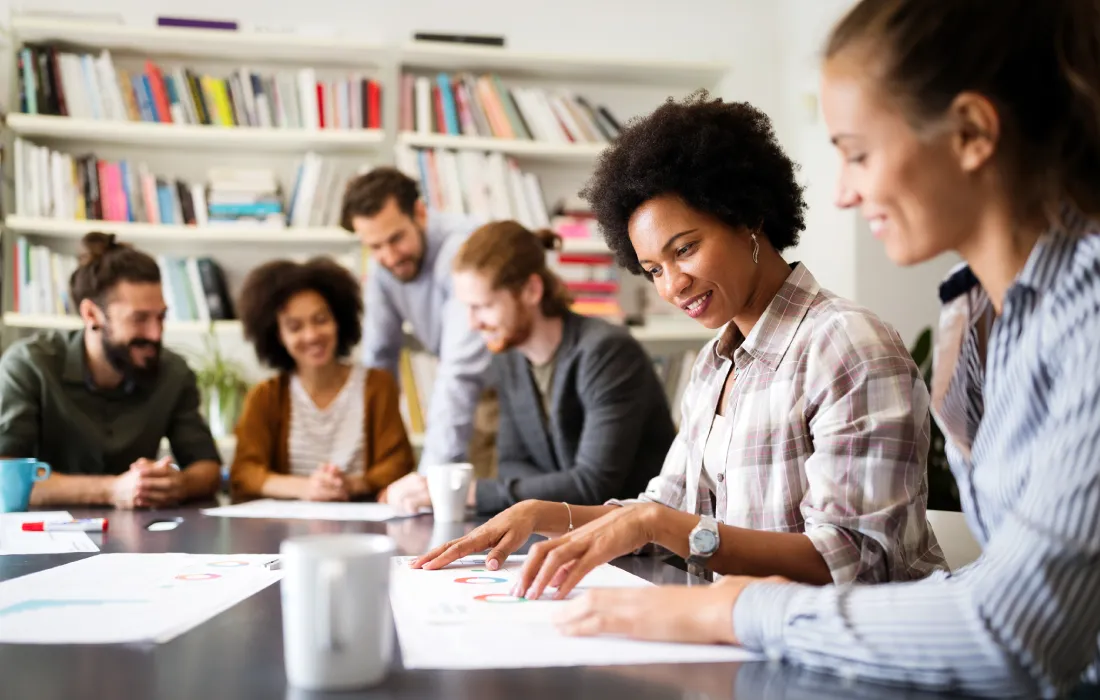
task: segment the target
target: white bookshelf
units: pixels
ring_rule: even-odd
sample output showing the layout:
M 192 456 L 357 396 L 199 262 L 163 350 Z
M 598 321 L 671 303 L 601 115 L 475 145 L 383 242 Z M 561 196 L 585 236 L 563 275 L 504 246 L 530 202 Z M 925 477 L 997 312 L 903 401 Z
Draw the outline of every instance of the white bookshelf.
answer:
M 89 232 L 98 231 L 116 234 L 122 240 L 135 243 L 166 242 L 191 242 L 232 244 L 255 243 L 269 243 L 279 245 L 298 245 L 303 246 L 326 245 L 334 247 L 352 248 L 358 245 L 357 238 L 339 227 L 281 228 L 242 225 L 204 226 L 170 225 L 92 220 L 70 220 L 17 216 L 13 215 L 5 218 L 5 227 L 13 233 L 64 239 L 79 239 Z
M 52 18 L 17 16 L 11 22 L 11 32 L 22 41 L 37 43 L 57 42 L 78 46 L 151 56 L 170 56 L 248 62 L 276 62 L 317 65 L 369 67 L 384 65 L 393 51 L 387 46 L 353 38 L 297 35 L 289 34 L 125 25 L 121 24 L 69 21 Z
M 39 330 L 46 329 L 57 329 L 68 330 L 80 328 L 83 323 L 78 316 L 68 316 L 44 314 L 23 314 L 15 312 L 5 312 L 2 317 L 5 325 L 12 328 L 33 329 Z M 165 332 L 170 333 L 180 333 L 191 334 L 204 333 L 212 328 L 216 332 L 241 333 L 241 325 L 239 321 L 214 321 L 210 323 L 199 321 L 169 321 L 165 323 Z
M 14 113 L 7 115 L 6 123 L 15 135 L 31 139 L 159 148 L 222 150 L 286 153 L 312 150 L 320 152 L 343 151 L 350 149 L 375 150 L 385 141 L 384 131 L 375 129 L 349 130 L 234 127 L 81 119 L 57 116 Z
M 661 85 L 693 88 L 713 85 L 729 70 L 728 64 L 712 61 L 687 61 L 665 60 L 637 57 L 623 57 L 519 51 L 507 48 L 426 42 L 410 42 L 403 45 L 396 56 L 404 67 L 421 69 L 458 70 L 506 73 L 513 76 L 568 81 Z
M 10 24 L 9 51 L 16 51 L 22 43 L 56 43 L 91 52 L 106 49 L 117 55 L 176 63 L 194 61 L 221 62 L 229 66 L 274 64 L 371 73 L 382 85 L 383 128 L 357 130 L 232 127 L 82 119 L 10 112 L 4 121 L 14 135 L 75 154 L 106 148 L 122 148 L 139 161 L 143 152 L 170 159 L 177 152 L 218 163 L 218 159 L 297 159 L 310 150 L 326 157 L 350 157 L 377 164 L 394 161 L 393 147 L 493 151 L 549 169 L 556 184 L 567 182 L 570 193 L 586 179 L 604 144 L 568 144 L 397 131 L 401 72 L 492 72 L 511 82 L 574 84 L 577 90 L 649 90 L 644 109 L 657 105 L 665 96 L 716 85 L 730 68 L 723 62 L 568 54 L 429 42 L 382 44 L 364 38 L 134 26 L 16 15 Z M 354 250 L 357 240 L 339 228 L 278 229 L 57 220 L 11 215 L 4 221 L 9 240 L 18 235 L 74 242 L 90 230 L 110 231 L 135 244 L 193 242 L 219 246 L 217 250 L 252 250 L 267 258 L 287 250 L 328 252 L 345 245 Z M 693 324 L 660 323 L 631 330 L 642 341 L 701 343 L 714 335 Z M 76 319 L 8 313 L 3 314 L 5 325 L 20 328 L 72 327 Z M 564 240 L 563 253 L 607 253 L 603 240 Z M 204 331 L 206 323 L 168 323 L 171 332 Z M 218 324 L 219 330 L 239 330 L 239 323 Z M 17 163 L 6 170 L 11 178 L 20 173 Z M 268 255 L 260 246 L 282 246 Z M 633 107 L 618 115 L 625 122 Z
M 653 321 L 644 326 L 630 326 L 630 333 L 641 342 L 677 343 L 682 342 L 706 342 L 713 338 L 718 332 L 689 321 L 669 320 L 665 321 Z M 4 325 L 14 328 L 33 329 L 75 329 L 82 326 L 80 317 L 45 314 L 23 314 L 9 311 L 3 314 Z M 197 321 L 166 321 L 165 326 L 165 333 L 205 333 L 212 327 L 216 332 L 230 334 L 239 334 L 243 331 L 240 322 L 235 320 L 207 322 Z
M 475 150 L 501 153 L 519 158 L 528 158 L 553 161 L 563 161 L 587 163 L 593 161 L 604 148 L 605 144 L 557 144 L 531 140 L 460 136 L 445 134 L 426 134 L 411 132 L 401 132 L 398 137 L 398 142 L 405 146 L 417 148 L 435 148 Z

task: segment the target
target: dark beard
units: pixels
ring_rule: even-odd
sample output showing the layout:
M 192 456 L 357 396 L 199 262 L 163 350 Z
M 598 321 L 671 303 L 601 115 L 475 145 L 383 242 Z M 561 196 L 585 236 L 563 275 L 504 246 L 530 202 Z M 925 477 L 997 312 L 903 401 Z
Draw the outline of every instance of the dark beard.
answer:
M 419 257 L 413 258 L 405 258 L 400 261 L 392 268 L 386 268 L 400 283 L 408 283 L 414 280 L 418 277 L 422 270 L 427 251 L 426 233 L 424 229 L 417 229 L 421 244 L 421 252 Z M 407 275 L 400 275 L 395 272 L 395 267 L 409 262 L 413 263 L 413 270 L 411 274 Z
M 115 343 L 110 340 L 110 332 L 109 327 L 105 327 L 102 337 L 103 351 L 105 357 L 111 366 L 123 376 L 124 380 L 144 384 L 153 381 L 158 374 L 161 343 L 141 338 L 137 338 L 125 343 Z M 134 363 L 130 352 L 131 348 L 148 348 L 155 348 L 157 353 L 148 360 L 146 367 L 139 367 Z

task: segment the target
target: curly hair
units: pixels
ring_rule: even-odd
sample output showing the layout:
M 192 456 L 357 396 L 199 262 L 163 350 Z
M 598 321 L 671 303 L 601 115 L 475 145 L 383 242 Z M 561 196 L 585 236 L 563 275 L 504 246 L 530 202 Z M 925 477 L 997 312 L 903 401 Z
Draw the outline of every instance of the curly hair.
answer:
M 606 241 L 620 265 L 634 274 L 644 274 L 628 235 L 628 222 L 636 210 L 649 200 L 662 195 L 675 195 L 694 210 L 708 214 L 733 228 L 747 227 L 762 232 L 778 252 L 798 243 L 799 234 L 805 227 L 803 189 L 795 180 L 796 165 L 781 149 L 768 116 L 747 103 L 726 103 L 701 89 L 681 102 L 670 99 L 648 116 L 631 120 L 615 141 L 601 153 L 592 177 L 579 194 L 589 202 Z
M 273 369 L 290 372 L 297 366 L 280 339 L 278 314 L 295 295 L 305 291 L 315 291 L 325 299 L 332 313 L 337 326 L 337 357 L 347 357 L 362 337 L 362 324 L 363 302 L 358 281 L 351 272 L 329 257 L 315 257 L 302 264 L 288 260 L 276 260 L 254 268 L 244 282 L 238 304 L 238 310 L 246 339 L 252 343 L 258 359 Z

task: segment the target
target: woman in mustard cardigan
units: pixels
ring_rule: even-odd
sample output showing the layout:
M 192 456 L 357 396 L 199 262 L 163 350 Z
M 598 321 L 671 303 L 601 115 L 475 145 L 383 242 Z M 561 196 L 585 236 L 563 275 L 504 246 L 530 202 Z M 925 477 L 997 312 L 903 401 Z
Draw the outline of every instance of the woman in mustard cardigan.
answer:
M 369 498 L 385 501 L 386 486 L 413 470 L 414 456 L 398 408 L 398 388 L 391 374 L 347 362 L 347 357 L 361 338 L 363 305 L 358 282 L 350 272 L 329 258 L 316 258 L 302 264 L 280 259 L 255 268 L 246 279 L 238 305 L 245 335 L 253 345 L 259 360 L 279 372 L 249 391 L 236 431 L 237 445 L 231 472 L 231 489 L 234 502 L 260 497 L 328 501 Z

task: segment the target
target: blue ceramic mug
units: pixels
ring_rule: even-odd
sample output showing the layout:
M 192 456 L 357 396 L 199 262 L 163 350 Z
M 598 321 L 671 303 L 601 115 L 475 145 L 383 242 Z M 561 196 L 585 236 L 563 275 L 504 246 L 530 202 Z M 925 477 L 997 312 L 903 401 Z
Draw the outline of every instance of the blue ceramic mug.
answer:
M 50 465 L 33 458 L 22 458 L 18 459 L 0 459 L 0 513 L 27 511 L 30 497 L 34 482 L 44 480 L 50 475 L 51 471 Z

